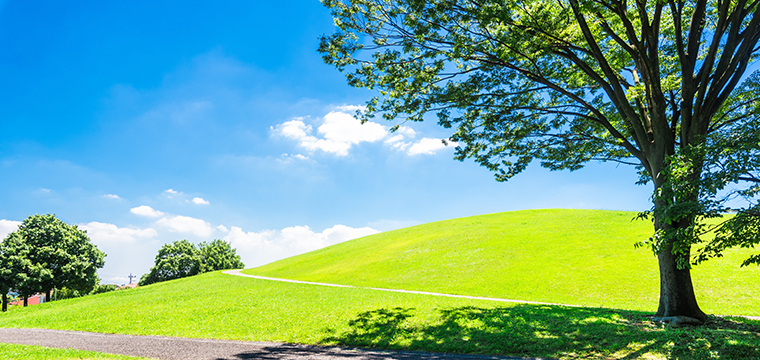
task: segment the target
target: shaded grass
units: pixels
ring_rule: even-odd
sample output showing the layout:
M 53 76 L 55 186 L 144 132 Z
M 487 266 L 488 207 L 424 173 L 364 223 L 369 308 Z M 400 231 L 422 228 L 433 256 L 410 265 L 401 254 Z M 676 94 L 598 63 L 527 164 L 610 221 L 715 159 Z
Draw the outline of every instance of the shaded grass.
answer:
M 0 343 L 0 360 L 37 360 L 41 359 L 58 360 L 69 360 L 80 359 L 84 360 L 97 359 L 134 360 L 149 358 L 137 357 L 133 357 L 121 355 L 107 354 L 89 351 L 85 351 L 69 349 L 62 349 L 37 346 Z
M 714 319 L 705 327 L 677 329 L 655 325 L 643 312 L 555 306 L 542 306 L 383 292 L 356 288 L 332 288 L 309 285 L 272 282 L 224 275 L 217 272 L 129 290 L 55 302 L 19 309 L 0 315 L 0 327 L 27 327 L 129 334 L 266 341 L 444 352 L 543 357 L 566 359 L 596 358 L 727 359 L 747 359 L 760 357 L 760 322 L 743 319 Z
M 552 209 L 508 212 L 441 221 L 369 236 L 244 271 L 248 274 L 351 285 L 426 291 L 634 310 L 651 311 L 657 308 L 659 285 L 657 261 L 649 249 L 635 249 L 633 244 L 652 235 L 652 224 L 648 221 L 632 221 L 636 212 Z M 758 250 L 739 249 L 728 251 L 725 257 L 695 267 L 692 274 L 698 299 L 706 313 L 730 315 L 760 315 L 760 271 L 755 267 L 739 268 L 741 261 Z

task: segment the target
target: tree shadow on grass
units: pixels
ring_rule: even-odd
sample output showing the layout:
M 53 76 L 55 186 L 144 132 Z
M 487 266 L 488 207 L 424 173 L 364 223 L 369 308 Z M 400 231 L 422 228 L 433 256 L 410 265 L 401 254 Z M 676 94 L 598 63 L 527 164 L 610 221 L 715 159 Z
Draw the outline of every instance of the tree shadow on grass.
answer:
M 321 343 L 339 345 L 386 349 L 397 349 L 457 353 L 563 358 L 635 359 L 652 355 L 669 359 L 760 359 L 760 322 L 741 319 L 712 318 L 705 326 L 676 328 L 652 322 L 646 313 L 604 309 L 520 304 L 515 306 L 494 308 L 466 307 L 439 309 L 432 318 L 429 314 L 417 314 L 414 308 L 377 309 L 361 313 L 348 322 L 348 330 L 326 336 Z

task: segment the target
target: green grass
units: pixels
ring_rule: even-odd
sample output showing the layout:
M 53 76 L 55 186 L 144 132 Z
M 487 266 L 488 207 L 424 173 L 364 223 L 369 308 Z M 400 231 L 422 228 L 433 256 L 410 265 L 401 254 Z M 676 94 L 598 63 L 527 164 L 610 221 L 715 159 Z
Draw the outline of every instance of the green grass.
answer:
M 14 310 L 0 315 L 0 327 L 27 327 L 129 334 L 266 341 L 444 352 L 549 357 L 564 359 L 594 358 L 751 359 L 760 357 L 760 322 L 741 319 L 731 320 L 714 318 L 708 326 L 694 329 L 677 329 L 653 324 L 643 312 L 588 308 L 526 305 L 386 292 L 354 288 L 334 288 L 266 281 L 225 275 L 215 272 L 140 288 L 48 303 Z
M 672 328 L 651 322 L 649 316 L 656 307 L 657 274 L 656 261 L 649 251 L 633 249 L 633 243 L 649 236 L 651 223 L 629 221 L 635 213 L 575 210 L 544 210 L 494 214 L 433 223 L 359 239 L 245 272 L 271 276 L 373 287 L 383 287 L 576 304 L 588 307 L 545 306 L 385 292 L 361 288 L 336 288 L 258 280 L 213 273 L 127 290 L 21 308 L 0 315 L 0 327 L 26 327 L 128 334 L 265 341 L 443 352 L 579 359 L 760 359 L 760 322 L 741 318 L 711 317 L 707 325 L 694 328 Z M 710 313 L 759 315 L 760 275 L 756 268 L 738 268 L 738 264 L 749 252 L 733 251 L 724 258 L 694 269 L 694 276 L 701 305 Z
M 95 352 L 67 349 L 50 348 L 37 346 L 10 344 L 0 343 L 0 360 L 37 360 L 41 359 L 56 360 L 68 360 L 81 359 L 85 360 L 104 359 L 128 360 L 149 359 L 147 358 L 126 356 L 122 355 L 107 354 Z
M 509 212 L 441 221 L 378 234 L 340 244 L 245 271 L 249 274 L 361 286 L 415 290 L 633 310 L 652 311 L 657 307 L 659 286 L 657 260 L 647 248 L 635 249 L 633 244 L 651 236 L 652 225 L 650 221 L 634 220 L 635 212 L 554 209 Z M 760 272 L 756 266 L 740 268 L 740 262 L 758 249 L 728 251 L 723 259 L 712 260 L 693 269 L 693 277 L 698 300 L 704 311 L 712 314 L 735 315 L 760 315 Z

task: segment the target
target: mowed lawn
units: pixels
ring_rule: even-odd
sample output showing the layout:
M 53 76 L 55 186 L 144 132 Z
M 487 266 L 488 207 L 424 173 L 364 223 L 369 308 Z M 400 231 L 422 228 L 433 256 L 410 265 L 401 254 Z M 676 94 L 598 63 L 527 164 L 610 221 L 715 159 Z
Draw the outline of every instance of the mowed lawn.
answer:
M 47 348 L 46 347 L 10 344 L 0 343 L 0 360 L 38 360 L 42 359 L 49 360 L 99 360 L 103 359 L 114 360 L 149 360 L 148 358 L 99 353 L 98 352 L 84 351 L 69 349 Z
M 634 248 L 634 243 L 648 238 L 653 233 L 651 221 L 635 220 L 636 212 L 552 209 L 508 212 L 441 221 L 378 234 L 354 240 L 244 271 L 248 274 L 360 286 L 415 290 L 621 309 L 656 311 L 659 288 L 657 261 L 649 248 Z M 694 267 L 693 278 L 699 303 L 707 313 L 729 315 L 760 315 L 760 269 L 756 266 L 739 268 L 741 261 L 753 253 L 760 253 L 760 249 L 741 249 L 727 252 L 726 256 Z
M 539 210 L 486 215 L 427 224 L 362 238 L 245 272 L 269 276 L 372 287 L 405 289 L 583 305 L 579 307 L 520 304 L 381 291 L 362 288 L 340 288 L 278 282 L 226 275 L 216 272 L 133 289 L 49 303 L 0 313 L 0 327 L 26 327 L 128 334 L 263 341 L 459 353 L 578 359 L 760 359 L 760 322 L 741 318 L 711 317 L 706 326 L 674 328 L 650 321 L 657 304 L 657 264 L 649 249 L 633 249 L 633 243 L 649 236 L 651 224 L 643 221 L 631 222 L 635 213 L 579 210 Z M 733 251 L 726 257 L 696 268 L 694 274 L 699 301 L 708 313 L 758 315 L 759 279 L 757 267 L 739 268 L 738 263 L 751 252 Z M 0 347 L 1 358 L 19 347 Z
M 672 328 L 652 323 L 646 313 L 596 308 L 581 308 L 504 303 L 387 292 L 354 288 L 338 288 L 276 282 L 232 276 L 215 272 L 140 288 L 60 301 L 24 308 L 17 308 L 0 315 L 0 327 L 28 327 L 129 334 L 264 341 L 442 352 L 559 358 L 632 359 L 755 359 L 760 357 L 760 322 L 743 319 L 713 319 L 708 325 L 698 328 Z

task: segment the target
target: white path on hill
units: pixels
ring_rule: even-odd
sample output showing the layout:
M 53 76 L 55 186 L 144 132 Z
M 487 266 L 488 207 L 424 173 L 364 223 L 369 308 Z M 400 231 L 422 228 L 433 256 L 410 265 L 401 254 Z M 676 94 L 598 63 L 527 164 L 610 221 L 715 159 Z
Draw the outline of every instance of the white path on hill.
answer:
M 275 281 L 293 283 L 335 287 L 365 289 L 381 291 L 404 293 L 428 295 L 446 297 L 493 301 L 515 303 L 520 303 L 542 305 L 562 306 L 573 307 L 582 307 L 578 305 L 574 305 L 555 303 L 529 301 L 525 300 L 519 300 L 498 298 L 461 295 L 409 290 L 397 289 L 391 289 L 368 287 L 346 285 L 325 283 L 313 282 L 268 277 L 244 274 L 239 270 L 227 270 L 221 272 L 225 274 L 253 278 L 263 280 Z
M 421 291 L 416 291 L 397 289 L 392 289 L 365 287 L 337 284 L 302 281 L 289 279 L 275 278 L 253 275 L 244 274 L 239 270 L 230 270 L 222 271 L 222 273 L 230 275 L 239 276 L 264 280 L 303 284 L 334 287 L 367 289 L 372 290 L 404 293 L 417 294 L 467 299 L 496 301 L 501 302 L 530 304 L 573 307 L 585 307 L 580 305 L 563 304 L 557 303 L 539 302 L 523 300 L 519 300 L 498 298 L 484 297 L 438 293 Z M 742 317 L 754 320 L 760 320 L 760 316 L 732 315 L 718 315 L 721 316 L 733 316 Z

